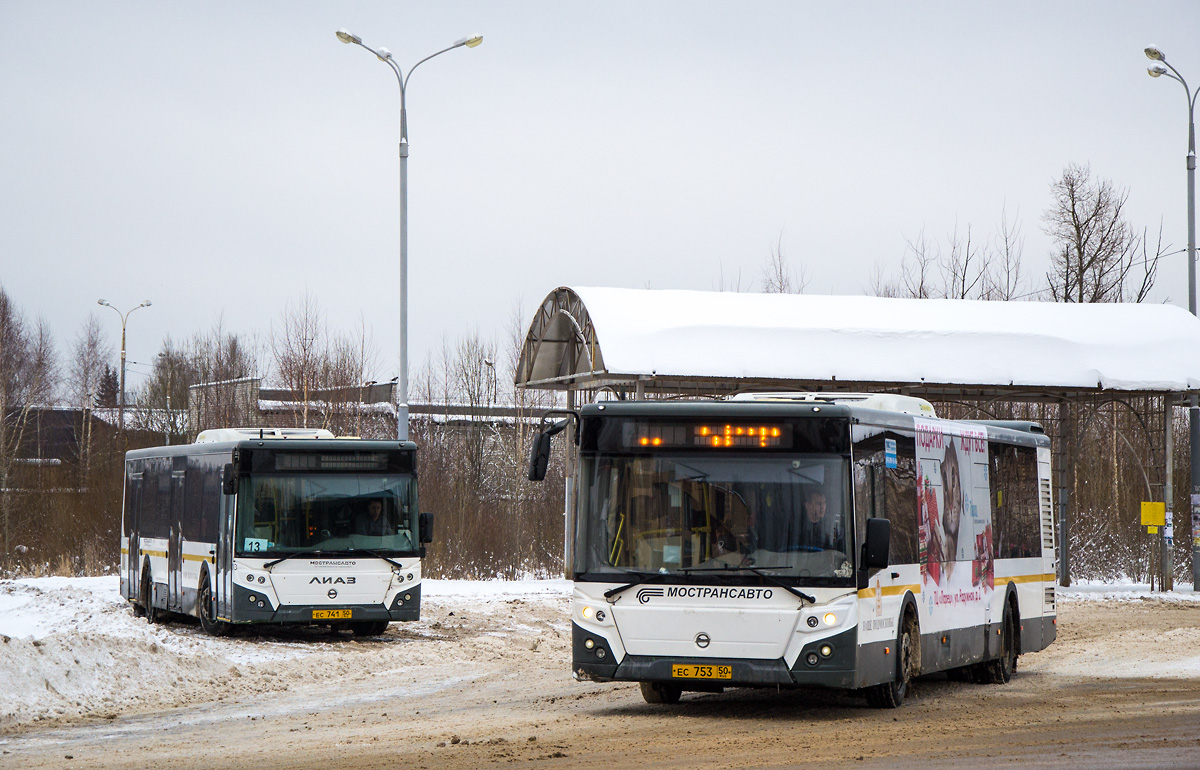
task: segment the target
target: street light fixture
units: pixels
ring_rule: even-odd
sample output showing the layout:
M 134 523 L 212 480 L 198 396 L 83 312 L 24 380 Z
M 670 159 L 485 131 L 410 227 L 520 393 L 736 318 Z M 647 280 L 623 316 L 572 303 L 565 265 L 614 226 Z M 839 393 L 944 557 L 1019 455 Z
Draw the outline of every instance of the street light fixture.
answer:
M 400 197 L 399 210 L 400 266 L 400 370 L 397 392 L 397 435 L 399 440 L 407 440 L 409 436 L 408 425 L 408 361 L 407 318 L 408 314 L 407 289 L 407 162 L 409 154 L 406 107 L 406 93 L 408 81 L 417 67 L 436 56 L 461 47 L 473 48 L 482 43 L 482 36 L 477 35 L 462 38 L 451 45 L 416 62 L 405 75 L 400 67 L 396 64 L 390 51 L 385 48 L 374 49 L 363 43 L 360 37 L 343 28 L 335 33 L 341 42 L 360 46 L 388 65 L 396 76 L 401 98 L 399 155 L 400 159 L 399 175 Z
M 104 299 L 99 299 L 98 304 L 112 309 L 121 317 L 122 329 L 120 358 L 119 407 L 118 419 L 120 432 L 124 436 L 125 392 L 126 352 L 126 329 L 128 316 L 137 309 L 152 306 L 151 300 L 147 300 L 124 313 Z
M 1148 59 L 1161 63 L 1148 69 L 1148 74 L 1155 78 L 1165 76 L 1178 82 L 1184 87 L 1188 103 L 1188 152 L 1186 158 L 1187 175 L 1188 257 L 1188 294 L 1189 310 L 1193 315 L 1197 315 L 1196 276 L 1196 230 L 1195 185 L 1196 154 L 1195 139 L 1195 107 L 1200 88 L 1192 91 L 1183 76 L 1157 47 L 1151 46 L 1144 49 Z M 1193 538 L 1192 553 L 1193 590 L 1200 590 L 1200 531 L 1196 531 L 1200 523 L 1200 399 L 1195 395 L 1191 395 L 1189 407 L 1189 429 L 1191 486 L 1189 495 Z M 1168 548 L 1165 552 L 1164 566 L 1170 567 L 1170 553 Z

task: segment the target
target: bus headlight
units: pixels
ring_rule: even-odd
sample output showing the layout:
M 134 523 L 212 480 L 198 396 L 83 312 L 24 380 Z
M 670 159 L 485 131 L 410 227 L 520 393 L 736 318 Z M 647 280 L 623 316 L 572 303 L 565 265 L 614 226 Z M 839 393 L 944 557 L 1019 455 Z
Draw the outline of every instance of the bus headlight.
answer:
M 591 650 L 595 647 L 595 643 L 593 639 L 589 638 L 585 640 L 584 645 L 586 649 Z
M 825 614 L 823 618 L 825 624 L 831 626 L 837 624 L 837 617 L 835 613 L 830 612 Z
M 581 612 L 583 618 L 589 620 L 590 620 L 594 617 L 595 613 L 594 609 L 589 606 L 584 606 Z
M 827 658 L 832 655 L 833 650 L 830 645 L 823 645 L 820 649 L 820 655 Z

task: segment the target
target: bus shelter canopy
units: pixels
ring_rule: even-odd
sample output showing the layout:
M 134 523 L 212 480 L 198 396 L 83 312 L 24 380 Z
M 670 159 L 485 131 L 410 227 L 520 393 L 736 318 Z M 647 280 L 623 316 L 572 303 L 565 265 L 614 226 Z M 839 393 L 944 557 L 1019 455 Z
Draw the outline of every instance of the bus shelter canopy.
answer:
M 1200 393 L 1200 321 L 1179 307 L 1155 304 L 1078 304 L 627 289 L 561 286 L 546 297 L 531 324 L 522 349 L 515 384 L 532 388 L 712 394 L 769 389 L 804 390 L 894 390 L 934 397 L 988 397 L 1050 399 L 1100 393 Z

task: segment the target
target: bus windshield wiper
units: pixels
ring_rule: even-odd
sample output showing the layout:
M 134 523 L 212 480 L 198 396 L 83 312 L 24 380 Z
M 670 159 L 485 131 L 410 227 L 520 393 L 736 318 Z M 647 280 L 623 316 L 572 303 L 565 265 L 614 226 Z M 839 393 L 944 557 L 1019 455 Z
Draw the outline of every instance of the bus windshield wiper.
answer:
M 335 551 L 318 551 L 314 550 L 291 552 L 282 557 L 263 564 L 263 569 L 269 570 L 275 565 L 292 558 L 300 556 L 344 556 L 348 554 L 352 555 L 361 553 L 384 561 L 400 569 L 404 569 L 403 565 L 380 553 L 369 549 L 350 549 Z
M 404 565 L 376 551 L 367 549 L 352 549 L 351 553 L 364 553 L 382 560 L 399 569 L 404 569 Z
M 624 585 L 618 587 L 604 592 L 604 597 L 610 601 L 617 595 L 630 588 L 640 585 L 657 581 L 666 577 L 671 573 L 663 572 L 651 574 L 641 573 L 637 579 Z
M 263 569 L 269 570 L 274 566 L 289 559 L 300 556 L 316 556 L 325 553 L 321 551 L 310 550 L 308 551 L 298 551 L 289 553 L 278 559 L 267 562 L 262 565 Z
M 776 577 L 764 571 L 774 569 L 786 569 L 787 565 L 767 567 L 757 567 L 746 565 L 739 565 L 727 564 L 722 567 L 695 567 L 683 568 L 678 571 L 685 573 L 700 572 L 722 572 L 738 570 L 748 571 L 784 589 L 802 600 L 801 607 L 806 600 L 810 605 L 816 605 L 816 598 L 788 585 Z

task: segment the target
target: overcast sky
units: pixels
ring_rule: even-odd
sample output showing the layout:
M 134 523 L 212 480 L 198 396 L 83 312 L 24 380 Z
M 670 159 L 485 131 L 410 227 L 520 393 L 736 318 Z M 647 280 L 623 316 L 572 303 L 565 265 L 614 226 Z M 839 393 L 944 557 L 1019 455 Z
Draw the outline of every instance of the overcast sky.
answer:
M 909 237 L 943 239 L 956 225 L 987 237 L 1003 211 L 1022 225 L 1026 272 L 1041 277 L 1050 246 L 1039 225 L 1053 179 L 1072 161 L 1129 189 L 1129 218 L 1185 247 L 1187 102 L 1178 83 L 1148 78 L 1143 47 L 1156 43 L 1196 86 L 1200 83 L 1200 2 L 815 3 L 583 2 L 167 3 L 0 0 L 0 284 L 27 315 L 48 320 L 64 353 L 90 312 L 100 312 L 116 348 L 120 323 L 95 301 L 102 296 L 123 310 L 150 299 L 129 321 L 129 359 L 149 362 L 167 334 L 181 340 L 223 318 L 228 329 L 265 336 L 287 302 L 312 292 L 335 329 L 350 331 L 363 316 L 383 362 L 380 380 L 395 374 L 398 333 L 398 88 L 389 69 L 361 48 L 339 44 L 333 31 L 346 26 L 371 45 L 388 47 L 404 67 L 468 34 L 483 34 L 483 46 L 452 51 L 421 66 L 409 85 L 411 362 L 415 368 L 446 339 L 503 333 L 517 307 L 526 326 L 533 308 L 557 285 L 710 289 L 736 282 L 755 288 L 777 238 L 791 264 L 810 275 L 809 293 L 864 294 L 876 263 L 895 274 Z M 1186 305 L 1186 258 L 1167 256 L 1153 299 Z

